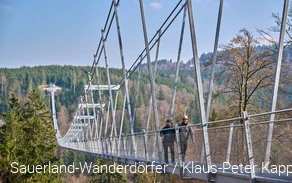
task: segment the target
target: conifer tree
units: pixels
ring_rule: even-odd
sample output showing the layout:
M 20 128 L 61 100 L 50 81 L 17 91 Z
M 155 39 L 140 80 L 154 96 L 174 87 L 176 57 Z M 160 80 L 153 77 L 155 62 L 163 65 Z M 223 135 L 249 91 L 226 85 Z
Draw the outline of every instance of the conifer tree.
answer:
M 158 96 L 158 100 L 165 100 L 165 95 L 162 89 L 163 88 L 160 88 Z
M 40 165 L 43 167 L 48 164 L 55 165 L 57 160 L 55 150 L 56 152 L 56 144 L 52 122 L 49 111 L 46 107 L 44 102 L 42 102 L 39 94 L 34 90 L 29 93 L 29 101 L 22 106 L 18 98 L 14 95 L 9 99 L 10 111 L 4 113 L 6 124 L 0 130 L 4 137 L 0 138 L 3 143 L 1 143 L 0 156 L 0 177 L 3 182 L 59 182 L 59 175 L 50 173 L 48 171 L 40 173 L 33 172 L 33 165 Z M 14 173 L 11 170 L 11 162 L 16 162 L 20 165 L 30 166 L 30 171 Z
M 23 130 L 24 132 L 21 138 L 24 146 L 23 151 L 24 156 L 21 159 L 22 161 L 32 165 L 41 165 L 54 164 L 57 160 L 55 150 L 56 152 L 56 145 L 51 117 L 49 112 L 45 105 L 45 103 L 41 101 L 40 95 L 33 89 L 29 94 L 29 101 L 25 104 L 23 108 L 24 114 Z M 52 181 L 52 175 L 47 172 L 43 174 L 38 174 L 28 175 L 31 176 L 29 179 L 31 181 L 43 181 L 45 180 Z
M 16 180 L 19 180 L 20 174 L 12 174 L 11 171 L 11 166 L 10 166 L 12 162 L 17 162 L 19 157 L 18 156 L 21 143 L 20 145 L 20 139 L 19 137 L 22 132 L 20 128 L 21 126 L 22 125 L 18 122 L 21 120 L 22 113 L 21 109 L 21 105 L 18 98 L 17 98 L 13 93 L 9 103 L 10 108 L 10 112 L 2 113 L 6 120 L 6 124 L 5 125 L 1 127 L 0 132 L 1 137 L 0 152 L 0 179 L 4 182 L 16 182 Z

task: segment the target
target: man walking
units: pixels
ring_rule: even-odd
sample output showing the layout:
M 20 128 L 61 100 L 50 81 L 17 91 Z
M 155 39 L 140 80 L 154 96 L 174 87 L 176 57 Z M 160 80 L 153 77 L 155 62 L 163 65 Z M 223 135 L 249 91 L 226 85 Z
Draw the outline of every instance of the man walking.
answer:
M 182 162 L 186 161 L 185 160 L 185 157 L 188 145 L 188 140 L 190 135 L 193 143 L 194 143 L 194 135 L 192 127 L 188 126 L 188 118 L 187 116 L 183 116 L 182 120 L 184 120 L 179 124 L 178 125 L 179 129 L 180 143 L 182 158 Z
M 171 155 L 171 161 L 174 165 L 175 159 L 174 151 L 175 133 L 175 129 L 173 127 L 170 119 L 169 118 L 166 122 L 166 124 L 162 129 L 160 132 L 161 136 L 163 136 L 163 142 L 162 140 L 164 151 L 164 157 L 165 163 L 169 164 L 168 157 L 168 147 L 169 147 Z

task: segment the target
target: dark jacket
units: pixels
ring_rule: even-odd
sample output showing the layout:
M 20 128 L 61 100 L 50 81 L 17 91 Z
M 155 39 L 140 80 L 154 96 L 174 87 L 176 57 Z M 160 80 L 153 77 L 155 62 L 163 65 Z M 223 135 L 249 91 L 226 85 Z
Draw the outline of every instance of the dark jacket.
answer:
M 160 132 L 160 135 L 163 136 L 163 140 L 162 143 L 174 143 L 175 139 L 175 130 L 173 126 L 167 127 L 169 126 L 164 126 Z
M 192 139 L 194 142 L 194 133 L 192 127 L 188 126 L 188 125 L 181 122 L 181 123 L 177 125 L 180 127 L 179 130 L 180 139 L 180 143 L 187 143 L 187 142 L 189 138 L 190 135 Z

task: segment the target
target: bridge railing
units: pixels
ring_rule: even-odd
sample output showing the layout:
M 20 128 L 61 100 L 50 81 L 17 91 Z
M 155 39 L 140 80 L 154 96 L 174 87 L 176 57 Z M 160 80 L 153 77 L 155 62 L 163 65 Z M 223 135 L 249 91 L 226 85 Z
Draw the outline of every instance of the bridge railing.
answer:
M 128 134 L 120 136 L 105 138 L 78 142 L 76 141 L 65 144 L 68 148 L 76 149 L 103 155 L 124 158 L 130 158 L 145 161 L 155 160 L 159 163 L 159 154 L 157 142 L 157 138 L 162 141 L 168 135 L 158 136 L 156 131 L 151 131 L 147 132 L 141 132 L 133 134 Z M 278 119 L 274 121 L 258 121 L 265 118 L 256 119 L 260 117 L 257 115 L 251 115 L 249 119 L 251 122 L 249 123 L 250 129 L 250 137 L 252 148 L 254 164 L 258 167 L 263 166 L 267 134 L 268 134 L 268 123 L 275 123 L 272 145 L 270 165 L 288 165 L 292 164 L 292 134 L 290 133 L 292 126 L 292 109 L 285 111 L 287 112 L 278 115 Z M 213 164 L 222 164 L 225 162 L 236 165 L 249 165 L 248 156 L 248 151 L 246 143 L 245 129 L 242 120 L 237 120 L 237 117 L 236 120 L 225 120 L 214 122 L 215 123 L 210 122 L 208 128 L 210 147 L 211 151 L 210 154 Z M 201 125 L 189 125 L 192 127 L 194 134 L 194 143 L 189 138 L 188 143 L 188 147 L 186 155 L 186 161 L 190 161 L 198 163 L 205 163 L 202 151 L 203 143 Z M 175 141 L 174 146 L 175 161 L 178 162 L 178 145 Z M 135 137 L 135 148 L 132 145 L 132 137 Z M 169 163 L 171 159 L 171 152 L 169 149 L 168 156 Z M 222 126 L 212 126 L 212 124 L 218 125 L 218 122 L 224 125 Z M 164 157 L 161 163 L 165 162 Z M 174 130 L 178 131 L 179 127 Z M 136 153 L 134 149 L 137 149 Z

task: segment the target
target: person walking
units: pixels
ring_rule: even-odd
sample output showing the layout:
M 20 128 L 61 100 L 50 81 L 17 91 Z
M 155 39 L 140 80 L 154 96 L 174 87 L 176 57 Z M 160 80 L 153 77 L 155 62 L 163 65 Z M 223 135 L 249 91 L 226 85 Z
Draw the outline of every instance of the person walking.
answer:
M 193 143 L 194 143 L 194 133 L 192 127 L 191 128 L 188 124 L 188 117 L 185 115 L 184 115 L 180 124 L 178 124 L 179 130 L 180 143 L 182 158 L 182 162 L 186 161 L 185 160 L 185 157 L 188 145 L 188 141 L 190 135 Z
M 168 148 L 170 149 L 171 157 L 171 163 L 173 163 L 174 165 L 175 159 L 174 149 L 175 135 L 175 130 L 173 126 L 172 127 L 172 122 L 169 118 L 166 122 L 166 124 L 162 129 L 160 132 L 160 135 L 163 136 L 163 140 L 162 142 L 164 150 L 164 157 L 165 163 L 169 164 L 168 157 Z

